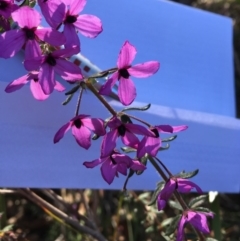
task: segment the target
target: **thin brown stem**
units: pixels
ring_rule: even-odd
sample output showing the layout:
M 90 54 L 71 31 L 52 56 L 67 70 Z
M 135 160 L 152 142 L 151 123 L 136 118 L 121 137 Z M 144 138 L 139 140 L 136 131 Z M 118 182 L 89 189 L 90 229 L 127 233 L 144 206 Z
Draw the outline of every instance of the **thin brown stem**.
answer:
M 148 123 L 134 116 L 124 113 L 124 115 L 128 115 L 127 116 L 140 122 L 149 127 L 150 127 L 152 126 Z
M 160 164 L 168 174 L 170 178 L 172 176 L 174 176 L 172 174 L 164 164 L 159 158 L 155 157 L 154 157 Z
M 79 112 L 80 106 L 81 101 L 83 92 L 83 87 L 80 87 L 80 90 L 78 98 L 75 112 L 75 116 L 78 116 Z

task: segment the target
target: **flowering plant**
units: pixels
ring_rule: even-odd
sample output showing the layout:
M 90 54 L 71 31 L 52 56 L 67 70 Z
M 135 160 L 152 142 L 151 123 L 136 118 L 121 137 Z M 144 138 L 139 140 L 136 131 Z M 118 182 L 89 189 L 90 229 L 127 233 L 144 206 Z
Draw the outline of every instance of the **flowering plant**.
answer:
M 53 139 L 54 143 L 59 142 L 70 128 L 78 146 L 88 150 L 95 139 L 102 138 L 100 149 L 97 159 L 90 161 L 86 161 L 82 164 L 89 169 L 101 165 L 101 175 L 109 185 L 121 174 L 127 176 L 123 189 L 127 191 L 127 183 L 134 174 L 138 175 L 147 171 L 147 163 L 151 163 L 163 179 L 158 185 L 153 195 L 150 205 L 156 203 L 159 211 L 165 208 L 172 195 L 176 198 L 183 213 L 177 216 L 179 222 L 172 223 L 172 233 L 177 229 L 177 241 L 184 240 L 184 227 L 187 223 L 191 224 L 201 240 L 205 239 L 204 234 L 210 234 L 207 222 L 207 217 L 213 217 L 213 213 L 209 210 L 199 211 L 200 207 L 187 204 L 179 193 L 189 193 L 194 187 L 198 193 L 202 193 L 201 187 L 187 179 L 197 175 L 197 171 L 173 175 L 165 165 L 157 156 L 163 148 L 162 143 L 174 140 L 176 136 L 163 140 L 161 134 L 166 133 L 170 134 L 186 130 L 188 126 L 155 125 L 132 115 L 128 114 L 132 107 L 127 107 L 117 113 L 104 97 L 110 95 L 114 86 L 118 86 L 118 98 L 122 105 L 127 106 L 133 102 L 137 95 L 137 90 L 131 77 L 145 78 L 157 73 L 161 64 L 157 61 L 150 61 L 138 64 L 133 64 L 137 51 L 135 46 L 127 40 L 123 44 L 118 55 L 116 67 L 112 67 L 89 77 L 84 76 L 79 67 L 70 61 L 71 56 L 80 52 L 81 48 L 78 33 L 90 38 L 96 38 L 103 30 L 101 20 L 95 16 L 87 14 L 78 15 L 86 5 L 86 0 L 42 0 L 25 2 L 18 4 L 11 0 L 0 0 L 0 14 L 2 19 L 0 41 L 0 57 L 5 58 L 13 57 L 19 50 L 24 49 L 25 53 L 23 64 L 28 73 L 14 80 L 8 84 L 5 90 L 8 93 L 18 90 L 30 81 L 30 88 L 35 99 L 43 101 L 51 95 L 54 89 L 62 92 L 66 88 L 55 79 L 57 74 L 73 86 L 66 94 L 69 98 L 64 102 L 65 106 L 71 100 L 73 95 L 78 93 L 77 107 L 74 112 L 74 116 L 57 131 Z M 86 89 L 92 92 L 111 114 L 104 119 L 97 117 L 90 117 L 89 113 L 79 113 L 83 92 Z M 105 83 L 98 90 L 95 84 L 98 78 L 108 77 Z M 44 28 L 39 25 L 43 15 L 50 27 Z M 141 111 L 149 109 L 150 105 L 143 107 L 134 107 L 135 110 Z M 33 8 L 36 3 L 40 6 L 41 13 Z M 118 144 L 119 138 L 125 146 L 120 148 Z M 95 229 L 94 237 L 99 237 Z M 130 152 L 136 153 L 132 158 Z

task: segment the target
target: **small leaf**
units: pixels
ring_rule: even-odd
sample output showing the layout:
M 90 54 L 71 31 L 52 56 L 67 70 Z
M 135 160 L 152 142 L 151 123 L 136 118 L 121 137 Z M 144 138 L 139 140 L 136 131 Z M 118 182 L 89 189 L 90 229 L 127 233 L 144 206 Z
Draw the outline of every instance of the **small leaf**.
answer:
M 77 90 L 78 92 L 78 90 L 80 87 L 80 85 L 77 85 L 72 88 L 72 89 L 65 93 L 65 95 L 69 95 L 74 94 Z
M 121 147 L 121 150 L 125 152 L 125 153 L 136 152 L 136 149 L 129 147 Z
M 139 200 L 143 200 L 149 197 L 150 193 L 149 192 L 145 192 L 145 193 L 140 194 L 138 197 Z
M 170 146 L 168 143 L 164 148 L 163 146 L 159 148 L 159 152 L 160 151 L 168 150 L 170 147 Z
M 6 226 L 0 231 L 6 232 L 11 231 L 13 228 L 14 224 L 11 224 Z
M 204 207 L 198 207 L 193 209 L 196 211 L 197 211 L 205 213 L 211 213 L 213 212 L 209 209 Z
M 206 241 L 219 241 L 219 240 L 212 238 L 206 238 Z
M 73 94 L 72 94 L 68 96 L 64 102 L 62 102 L 62 105 L 67 105 L 71 100 L 73 96 Z
M 209 195 L 201 195 L 197 197 L 192 199 L 189 203 L 189 207 L 194 208 L 199 206 L 203 204 L 206 200 L 208 196 Z
M 141 157 L 139 161 L 145 166 L 147 165 L 148 155 L 143 155 L 145 156 Z M 139 170 L 137 171 L 136 172 L 137 175 L 141 175 L 144 171 L 144 170 L 141 171 Z
M 191 172 L 187 172 L 183 171 L 180 173 L 174 176 L 177 177 L 185 179 L 191 178 L 198 174 L 199 170 L 197 169 Z
M 182 211 L 183 210 L 180 204 L 177 202 L 171 200 L 170 199 L 168 203 L 170 207 L 177 209 Z
M 150 203 L 147 205 L 149 206 L 153 205 L 156 201 L 159 193 L 163 188 L 165 184 L 165 183 L 166 182 L 162 181 L 158 183 L 157 186 L 157 187 L 153 193 L 151 199 Z
M 149 104 L 143 107 L 127 107 L 122 110 L 122 112 L 126 111 L 130 111 L 135 110 L 144 111 L 148 110 L 151 106 L 151 104 Z
M 149 233 L 154 231 L 154 227 L 153 226 L 150 226 L 144 230 L 146 231 L 144 232 Z
M 181 215 L 177 215 L 176 217 L 172 218 L 171 224 L 170 222 L 168 229 L 167 227 L 165 234 L 165 235 L 169 236 L 170 235 L 177 229 L 178 224 L 181 217 Z
M 92 140 L 97 140 L 100 136 L 96 134 L 95 133 L 92 137 Z
M 177 135 L 175 135 L 166 139 L 162 139 L 162 142 L 167 142 L 175 140 L 177 137 Z

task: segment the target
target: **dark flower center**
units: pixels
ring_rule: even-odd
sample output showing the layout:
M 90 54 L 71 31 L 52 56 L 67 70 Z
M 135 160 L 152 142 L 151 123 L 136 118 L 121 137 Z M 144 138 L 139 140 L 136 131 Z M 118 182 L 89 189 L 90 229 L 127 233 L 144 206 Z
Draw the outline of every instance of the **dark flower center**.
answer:
M 120 125 L 118 128 L 118 132 L 120 136 L 124 136 L 126 131 L 126 129 L 124 125 Z
M 31 40 L 33 40 L 35 37 L 35 29 L 31 29 L 25 28 L 24 30 L 27 38 Z
M 33 78 L 34 82 L 38 82 L 38 78 Z
M 8 3 L 4 1 L 0 1 L 0 8 L 1 10 L 5 10 L 8 6 L 9 4 Z
M 124 79 L 128 79 L 130 75 L 127 69 L 123 68 L 124 69 L 119 69 L 119 72 L 118 70 L 120 77 L 126 78 Z
M 151 129 L 151 130 L 155 135 L 156 139 L 157 138 L 159 137 L 159 133 L 157 129 L 155 128 Z
M 126 124 L 127 123 L 132 123 L 131 118 L 130 120 L 129 116 L 125 115 L 121 115 L 121 121 Z
M 82 124 L 81 120 L 80 119 L 76 119 L 74 122 L 74 124 L 79 130 Z
M 65 23 L 71 23 L 69 24 L 76 22 L 77 21 L 77 17 L 72 15 L 68 15 L 65 20 Z
M 49 65 L 54 66 L 56 65 L 56 61 L 54 57 L 53 57 L 50 53 L 47 57 L 46 61 Z
M 116 165 L 117 164 L 113 157 L 112 156 L 111 154 L 110 157 L 110 158 L 113 164 Z

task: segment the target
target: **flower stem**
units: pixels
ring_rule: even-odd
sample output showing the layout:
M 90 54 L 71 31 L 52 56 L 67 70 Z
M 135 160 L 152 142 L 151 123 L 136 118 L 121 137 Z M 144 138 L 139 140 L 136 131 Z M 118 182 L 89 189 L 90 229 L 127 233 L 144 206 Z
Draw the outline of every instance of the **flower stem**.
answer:
M 75 112 L 75 116 L 78 116 L 79 112 L 80 106 L 81 101 L 83 92 L 83 87 L 81 87 L 80 90 L 78 98 Z
M 126 115 L 131 118 L 136 120 L 144 124 L 149 127 L 150 127 L 152 126 L 148 123 L 134 116 L 124 113 L 124 115 Z
M 155 158 L 165 170 L 168 174 L 170 178 L 171 177 L 174 176 L 172 174 L 168 169 L 163 163 L 161 160 L 156 157 Z
M 91 78 L 88 78 L 86 82 L 85 82 L 87 87 L 91 90 L 89 91 L 93 91 L 92 92 L 102 103 L 114 117 L 115 116 L 118 114 L 116 112 L 109 104 L 105 99 L 106 98 L 104 98 L 100 95 L 96 89 L 92 84 L 90 80 L 89 79 Z

